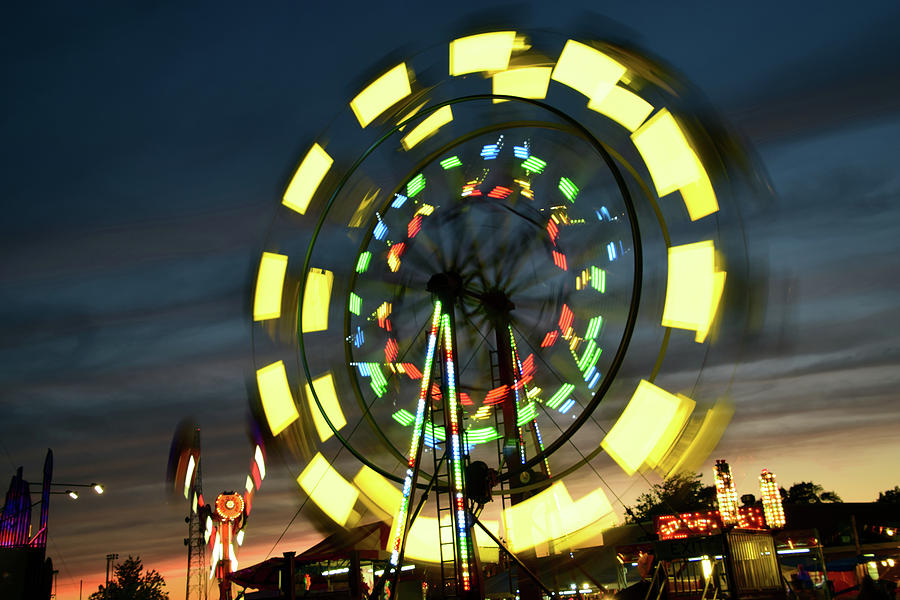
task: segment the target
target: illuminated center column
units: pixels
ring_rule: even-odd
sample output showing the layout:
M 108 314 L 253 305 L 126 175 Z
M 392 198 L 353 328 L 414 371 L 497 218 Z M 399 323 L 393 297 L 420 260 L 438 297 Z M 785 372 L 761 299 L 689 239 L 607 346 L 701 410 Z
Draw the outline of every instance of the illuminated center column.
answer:
M 726 461 L 721 459 L 716 461 L 714 469 L 715 481 L 718 505 L 721 518 L 724 525 L 732 525 L 738 523 L 738 500 L 730 467 Z
M 456 330 L 454 314 L 454 306 L 462 291 L 461 278 L 452 272 L 433 276 L 427 288 L 440 299 L 443 309 L 441 316 L 441 332 L 443 368 L 442 394 L 444 403 L 444 424 L 447 435 L 446 458 L 450 506 L 453 519 L 454 555 L 456 578 L 456 596 L 463 598 L 482 598 L 480 569 L 473 539 L 472 522 L 469 516 L 469 503 L 464 476 L 468 460 L 468 449 L 465 442 L 458 389 L 458 359 L 454 345 Z
M 763 468 L 759 478 L 760 482 L 761 494 L 766 524 L 771 528 L 780 528 L 784 527 L 786 521 L 783 509 L 782 500 L 775 478 L 775 474 Z

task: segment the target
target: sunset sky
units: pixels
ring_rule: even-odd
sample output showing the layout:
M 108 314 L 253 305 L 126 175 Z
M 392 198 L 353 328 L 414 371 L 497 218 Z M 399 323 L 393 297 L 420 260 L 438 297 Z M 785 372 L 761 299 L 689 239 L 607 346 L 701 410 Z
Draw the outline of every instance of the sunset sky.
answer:
M 744 224 L 755 255 L 768 264 L 769 303 L 762 331 L 737 369 L 731 393 L 738 412 L 715 454 L 731 462 L 739 493 L 757 493 L 759 468 L 768 467 L 783 485 L 810 479 L 850 501 L 869 501 L 900 482 L 900 279 L 896 274 L 900 241 L 900 4 L 888 2 L 707 3 L 643 2 L 521 4 L 473 2 L 435 5 L 407 2 L 344 5 L 340 3 L 94 3 L 21 4 L 7 9 L 2 27 L 4 219 L 0 220 L 0 463 L 10 476 L 22 464 L 26 478 L 37 481 L 46 449 L 54 449 L 56 481 L 105 483 L 107 494 L 52 498 L 49 553 L 59 571 L 58 600 L 76 600 L 82 580 L 85 598 L 103 582 L 106 553 L 135 554 L 166 576 L 172 600 L 184 598 L 184 507 L 166 505 L 163 490 L 168 447 L 178 420 L 191 416 L 202 426 L 204 489 L 241 489 L 249 462 L 246 379 L 252 375 L 249 297 L 264 235 L 299 156 L 355 92 L 360 75 L 381 57 L 427 47 L 459 28 L 507 14 L 518 28 L 534 24 L 585 38 L 591 22 L 658 55 L 699 88 L 727 120 L 750 141 L 776 192 L 774 204 Z M 302 551 L 322 536 L 300 516 L 274 549 L 273 545 L 303 500 L 294 481 L 299 467 L 273 454 L 268 477 L 257 498 L 240 561 L 244 566 L 286 550 Z M 624 497 L 634 499 L 647 484 L 618 477 Z

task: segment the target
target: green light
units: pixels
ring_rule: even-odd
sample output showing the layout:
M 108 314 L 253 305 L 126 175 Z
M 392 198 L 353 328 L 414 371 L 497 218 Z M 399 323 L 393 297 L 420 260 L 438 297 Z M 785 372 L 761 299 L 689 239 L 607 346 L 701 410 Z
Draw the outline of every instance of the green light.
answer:
M 579 369 L 584 375 L 592 367 L 595 365 L 602 352 L 602 348 L 596 347 L 595 343 L 592 339 L 588 344 L 582 357 L 578 362 Z
M 361 254 L 358 259 L 355 269 L 356 273 L 364 273 L 368 268 L 371 258 L 371 252 L 366 251 Z
M 578 187 L 569 179 L 565 177 L 561 177 L 559 183 L 559 188 L 561 192 L 565 195 L 570 202 L 574 202 L 575 198 L 579 191 Z
M 471 429 L 466 432 L 466 442 L 471 445 L 475 445 L 488 442 L 502 437 L 493 426 L 489 426 L 483 428 L 475 429 Z
M 426 183 L 425 175 L 420 173 L 410 181 L 407 185 L 407 196 L 411 198 L 415 197 L 423 188 L 424 190 Z
M 399 423 L 405 426 L 408 426 L 414 423 L 415 419 L 414 415 L 405 409 L 401 409 L 396 412 L 392 414 L 392 418 Z
M 591 284 L 593 288 L 605 294 L 605 270 L 592 266 L 591 269 Z
M 588 366 L 587 364 L 597 347 L 595 342 L 592 338 L 588 343 L 583 353 L 581 358 L 578 362 L 579 371 L 584 372 Z
M 599 333 L 602 323 L 602 316 L 597 315 L 590 320 L 585 337 L 586 339 L 593 340 Z
M 536 418 L 536 404 L 533 402 L 528 402 L 519 412 L 517 419 L 517 426 L 521 427 Z
M 368 363 L 369 369 L 371 373 L 371 387 L 378 397 L 382 397 L 386 391 L 388 385 L 380 366 L 378 363 Z
M 462 165 L 460 159 L 456 156 L 452 156 L 439 162 L 443 169 L 447 170 Z
M 558 391 L 547 401 L 547 405 L 551 408 L 557 408 L 575 388 L 575 386 L 571 384 L 567 383 L 562 385 Z
M 425 427 L 428 434 L 430 434 L 433 439 L 437 441 L 446 441 L 446 435 L 445 430 L 443 426 L 439 426 L 435 427 L 432 423 L 426 422 Z
M 547 163 L 544 161 L 534 156 L 530 156 L 529 158 L 522 162 L 522 167 L 528 171 L 533 172 L 538 174 L 542 173 Z
M 350 312 L 358 316 L 360 315 L 361 311 L 361 298 L 357 295 L 351 291 L 349 302 L 349 308 Z

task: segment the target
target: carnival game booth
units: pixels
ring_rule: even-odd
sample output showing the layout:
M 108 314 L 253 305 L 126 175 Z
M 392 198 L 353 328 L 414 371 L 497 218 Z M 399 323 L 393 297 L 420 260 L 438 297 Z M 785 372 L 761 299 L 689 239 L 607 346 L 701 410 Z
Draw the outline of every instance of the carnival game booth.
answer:
M 786 596 L 786 589 L 780 571 L 773 534 L 766 526 L 761 509 L 752 506 L 739 508 L 736 524 L 729 526 L 723 525 L 719 511 L 714 511 L 660 516 L 656 518 L 656 529 L 660 539 L 654 543 L 654 568 L 650 577 L 650 595 L 656 598 L 666 595 L 669 600 L 699 600 L 717 598 L 728 598 L 732 600 L 783 600 Z M 619 558 L 623 564 L 634 557 Z
M 372 523 L 334 534 L 300 554 L 286 553 L 281 557 L 274 557 L 252 566 L 237 571 L 231 575 L 231 581 L 244 589 L 244 598 L 248 600 L 308 598 L 361 600 L 368 597 L 375 578 L 379 576 L 388 563 L 389 553 L 385 552 L 391 528 L 382 523 Z M 415 589 L 420 595 L 425 574 L 422 569 L 411 563 L 402 568 L 397 587 L 403 591 Z M 407 598 L 412 594 L 404 593 Z

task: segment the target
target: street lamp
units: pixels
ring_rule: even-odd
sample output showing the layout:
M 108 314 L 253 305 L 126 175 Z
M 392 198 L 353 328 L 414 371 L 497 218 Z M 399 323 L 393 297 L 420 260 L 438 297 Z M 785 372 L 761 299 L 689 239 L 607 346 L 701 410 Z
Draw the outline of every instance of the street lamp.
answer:
M 96 494 L 101 495 L 103 494 L 105 490 L 102 484 L 95 482 L 87 484 L 61 483 L 51 482 L 50 486 L 69 488 L 81 487 L 84 488 L 91 488 Z M 66 493 L 75 494 L 72 498 L 77 498 L 78 493 L 70 490 L 66 490 Z M 39 485 L 35 483 L 30 483 L 30 485 Z

